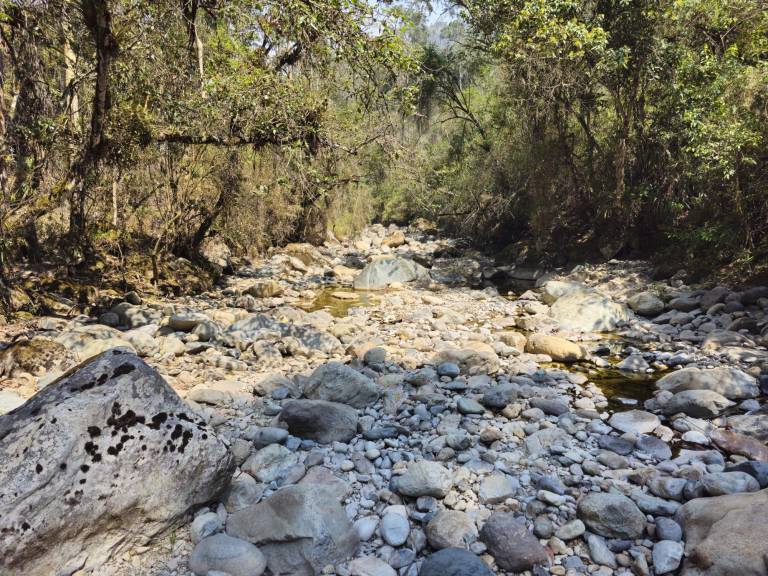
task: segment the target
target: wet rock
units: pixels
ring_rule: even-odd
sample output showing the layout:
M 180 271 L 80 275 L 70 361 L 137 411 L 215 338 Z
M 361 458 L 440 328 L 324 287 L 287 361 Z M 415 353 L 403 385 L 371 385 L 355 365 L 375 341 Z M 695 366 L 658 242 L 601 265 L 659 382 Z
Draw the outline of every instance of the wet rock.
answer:
M 335 442 L 348 442 L 356 435 L 358 419 L 356 410 L 347 405 L 319 400 L 293 400 L 285 403 L 278 419 L 286 424 L 290 433 L 297 437 L 311 439 L 323 444 Z
M 334 490 L 322 485 L 297 485 L 282 488 L 264 501 L 234 513 L 229 517 L 226 528 L 227 534 L 256 544 L 266 557 L 269 570 L 276 576 L 313 576 L 318 573 L 327 565 L 342 562 L 355 552 L 358 542 L 357 535 L 339 502 L 339 494 Z
M 487 565 L 473 553 L 463 549 L 453 548 L 448 548 L 439 551 L 431 555 L 424 561 L 417 576 L 493 576 L 493 573 Z
M 487 520 L 480 534 L 481 540 L 487 547 L 489 552 L 494 558 L 498 566 L 505 570 L 516 572 L 529 570 L 538 565 L 545 565 L 549 563 L 549 557 L 546 550 L 528 530 L 524 518 L 516 518 L 513 513 L 495 512 Z
M 304 388 L 304 393 L 308 398 L 346 404 L 355 408 L 363 408 L 376 402 L 379 395 L 375 383 L 369 378 L 350 367 L 338 362 L 330 362 L 317 368 L 310 377 Z
M 640 511 L 635 503 L 624 495 L 616 493 L 591 493 L 585 495 L 578 503 L 578 516 L 591 531 L 608 538 L 619 538 L 634 539 L 638 538 L 644 533 L 645 525 L 645 515 Z
M 225 490 L 235 466 L 226 446 L 205 423 L 199 420 L 158 374 L 133 354 L 111 351 L 81 366 L 78 370 L 45 388 L 12 414 L 0 418 L 0 485 L 4 486 L 0 500 L 0 528 L 3 534 L 4 553 L 0 557 L 0 573 L 54 573 L 82 568 L 95 570 L 120 550 L 136 544 L 176 524 L 188 510 L 217 498 Z
M 256 546 L 248 542 L 222 534 L 217 534 L 201 541 L 194 549 L 189 561 L 189 568 L 198 576 L 206 576 L 214 572 L 225 573 L 231 576 L 260 576 L 266 570 L 266 561 L 264 556 Z

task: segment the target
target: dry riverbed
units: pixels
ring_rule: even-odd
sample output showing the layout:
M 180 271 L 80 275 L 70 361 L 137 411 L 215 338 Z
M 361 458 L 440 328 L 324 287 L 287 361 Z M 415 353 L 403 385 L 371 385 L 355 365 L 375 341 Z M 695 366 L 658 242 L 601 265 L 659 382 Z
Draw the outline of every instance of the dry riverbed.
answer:
M 4 329 L 23 337 L 1 342 L 0 427 L 0 574 L 199 575 L 475 576 L 484 574 L 715 575 L 765 573 L 764 559 L 768 505 L 768 351 L 768 289 L 691 288 L 677 278 L 651 283 L 644 263 L 614 261 L 560 273 L 507 267 L 418 230 L 374 227 L 352 242 L 290 246 L 265 260 L 239 268 L 215 290 L 192 298 L 156 299 L 133 293 L 116 299 L 94 316 L 48 317 Z

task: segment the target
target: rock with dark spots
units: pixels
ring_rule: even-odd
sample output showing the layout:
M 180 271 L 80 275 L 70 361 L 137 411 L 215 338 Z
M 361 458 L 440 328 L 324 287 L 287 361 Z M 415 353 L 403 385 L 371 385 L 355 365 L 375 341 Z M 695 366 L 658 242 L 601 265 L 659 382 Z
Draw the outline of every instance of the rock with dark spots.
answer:
M 231 576 L 260 576 L 266 568 L 266 561 L 264 556 L 256 546 L 248 542 L 222 534 L 217 534 L 204 539 L 198 543 L 189 559 L 189 568 L 198 576 L 205 576 L 214 571 L 227 574 Z
M 357 431 L 358 414 L 356 410 L 347 405 L 319 400 L 296 400 L 285 403 L 279 417 L 280 421 L 286 424 L 290 433 L 297 437 L 309 439 L 325 444 L 336 441 L 347 442 L 353 438 Z
M 0 574 L 61 574 L 81 569 L 98 573 L 103 562 L 181 522 L 187 512 L 222 495 L 234 471 L 234 461 L 226 446 L 204 422 L 198 420 L 170 386 L 151 368 L 133 354 L 111 350 L 87 362 L 39 392 L 16 411 L 0 418 L 0 519 Z
M 644 533 L 646 518 L 633 501 L 624 495 L 616 493 L 601 493 L 591 492 L 583 497 L 578 504 L 578 516 L 586 525 L 592 531 L 607 538 L 617 538 L 636 539 Z
M 327 564 L 336 564 L 344 561 L 354 554 L 358 544 L 357 534 L 340 503 L 339 492 L 332 487 L 317 483 L 284 487 L 260 503 L 243 509 L 231 515 L 228 520 L 226 530 L 229 535 L 248 541 L 258 546 L 266 558 L 270 573 L 276 576 L 316 576 Z
M 487 520 L 480 534 L 481 541 L 487 546 L 488 551 L 494 558 L 498 566 L 505 570 L 516 572 L 531 570 L 534 566 L 548 564 L 549 560 L 548 553 L 535 536 L 528 531 L 524 518 L 517 518 L 513 513 L 495 512 Z
M 310 377 L 304 389 L 304 394 L 308 398 L 346 404 L 355 408 L 363 408 L 376 402 L 379 395 L 375 384 L 371 379 L 350 367 L 338 362 L 330 362 L 318 367 Z
M 676 520 L 682 525 L 686 545 L 682 576 L 757 576 L 766 574 L 766 543 L 768 539 L 768 524 L 765 520 L 768 515 L 768 489 L 753 493 L 745 493 L 709 498 L 699 498 L 686 503 L 677 514 Z
M 490 569 L 483 561 L 470 551 L 464 549 L 454 548 L 446 548 L 431 555 L 424 561 L 417 576 L 493 576 L 493 572 Z

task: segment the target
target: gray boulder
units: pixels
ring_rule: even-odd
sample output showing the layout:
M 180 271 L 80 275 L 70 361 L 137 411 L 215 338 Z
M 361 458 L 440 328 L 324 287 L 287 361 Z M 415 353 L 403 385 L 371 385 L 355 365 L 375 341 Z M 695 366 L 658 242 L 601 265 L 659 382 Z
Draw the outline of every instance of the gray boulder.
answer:
M 283 487 L 264 501 L 236 512 L 229 517 L 226 530 L 229 535 L 248 541 L 258 546 L 265 556 L 269 570 L 275 576 L 316 576 L 327 564 L 336 564 L 344 561 L 354 554 L 358 544 L 358 536 L 339 501 L 339 492 L 333 488 L 322 484 L 302 485 Z
M 391 283 L 405 283 L 425 279 L 429 276 L 427 269 L 413 261 L 402 258 L 388 258 L 376 260 L 367 265 L 364 269 L 353 281 L 354 288 L 360 290 L 379 290 L 386 289 Z
M 679 370 L 666 375 L 657 381 L 656 386 L 661 390 L 667 390 L 675 393 L 687 390 L 709 390 L 717 393 L 731 400 L 739 400 L 758 397 L 759 393 L 759 387 L 756 379 L 743 371 L 730 367 L 719 367 L 711 369 L 702 369 L 695 367 L 690 367 Z
M 680 412 L 698 418 L 711 418 L 717 416 L 726 408 L 733 405 L 729 400 L 716 392 L 708 390 L 687 390 L 676 393 L 663 407 L 663 412 L 667 415 L 672 415 Z
M 81 569 L 97 571 L 102 564 L 128 547 L 139 544 L 181 522 L 188 511 L 218 497 L 226 488 L 234 470 L 234 462 L 225 444 L 201 421 L 155 371 L 134 355 L 117 350 L 102 354 L 42 390 L 15 411 L 0 418 L 0 487 L 0 531 L 3 535 L 0 547 L 0 574 L 61 574 Z
M 285 403 L 279 417 L 280 421 L 286 424 L 291 434 L 298 437 L 314 440 L 323 444 L 331 443 L 335 441 L 347 442 L 353 438 L 357 432 L 358 415 L 356 410 L 347 405 L 319 400 L 296 400 Z
M 550 316 L 556 320 L 563 329 L 580 332 L 608 332 L 616 330 L 620 325 L 629 321 L 632 317 L 632 313 L 626 305 L 615 302 L 595 291 L 584 288 L 584 290 L 570 292 L 560 298 L 550 307 Z
M 616 493 L 600 493 L 592 492 L 583 497 L 578 504 L 578 516 L 586 525 L 592 531 L 607 538 L 637 539 L 644 533 L 646 518 L 633 501 L 624 495 Z
M 318 367 L 310 377 L 304 389 L 304 394 L 308 398 L 346 404 L 355 408 L 363 408 L 376 402 L 378 398 L 378 389 L 372 380 L 351 367 L 338 362 L 330 362 Z

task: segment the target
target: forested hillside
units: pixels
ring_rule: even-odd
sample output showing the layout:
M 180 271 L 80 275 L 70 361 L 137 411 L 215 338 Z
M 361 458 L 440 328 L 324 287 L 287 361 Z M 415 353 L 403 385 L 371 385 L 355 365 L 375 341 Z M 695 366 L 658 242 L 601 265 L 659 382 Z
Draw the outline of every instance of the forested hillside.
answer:
M 236 254 L 253 254 L 293 240 L 323 240 L 328 229 L 343 237 L 374 220 L 406 222 L 422 216 L 483 246 L 491 242 L 509 259 L 560 263 L 619 255 L 663 256 L 692 268 L 755 274 L 765 265 L 768 218 L 768 10 L 763 0 L 539 0 L 375 3 L 358 0 L 182 0 L 147 2 L 115 0 L 4 1 L 0 10 L 0 188 L 0 271 L 6 279 L 19 267 L 46 262 L 70 271 L 120 267 L 133 260 L 158 279 L 168 259 L 182 256 L 194 261 L 207 237 L 214 238 Z

